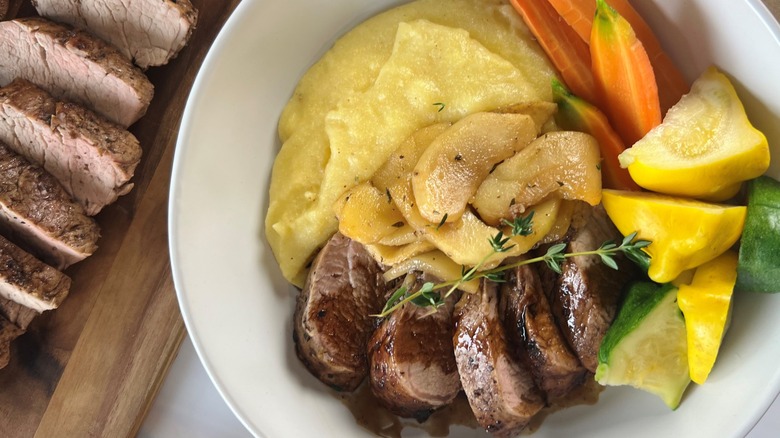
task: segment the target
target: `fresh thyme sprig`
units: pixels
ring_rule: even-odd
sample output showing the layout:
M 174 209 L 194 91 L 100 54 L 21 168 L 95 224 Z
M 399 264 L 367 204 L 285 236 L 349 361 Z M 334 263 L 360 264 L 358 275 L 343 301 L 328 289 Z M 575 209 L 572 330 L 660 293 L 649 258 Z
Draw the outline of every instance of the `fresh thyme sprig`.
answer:
M 509 251 L 514 245 L 507 246 L 512 237 L 505 237 L 502 230 L 489 240 L 494 251 L 487 255 L 476 265 L 470 269 L 462 268 L 461 278 L 436 284 L 429 282 L 424 283 L 419 290 L 412 292 L 414 276 L 407 276 L 402 285 L 391 296 L 380 313 L 376 317 L 386 317 L 409 301 L 417 306 L 437 308 L 444 304 L 447 298 L 464 283 L 481 277 L 496 282 L 504 282 L 503 275 L 505 271 L 521 266 L 543 262 L 551 269 L 560 274 L 562 270 L 562 265 L 568 257 L 597 255 L 605 265 L 616 270 L 620 269 L 613 257 L 619 253 L 623 253 L 631 260 L 641 266 L 647 266 L 649 262 L 649 255 L 641 249 L 650 245 L 650 241 L 638 239 L 636 231 L 627 235 L 619 245 L 612 241 L 606 241 L 598 249 L 568 253 L 564 252 L 567 245 L 563 243 L 553 245 L 541 256 L 524 260 L 483 271 L 478 270 L 494 254 Z M 512 222 L 504 221 L 504 224 L 512 228 L 511 234 L 525 236 L 532 234 L 532 226 L 533 210 L 525 217 L 517 218 Z M 439 291 L 447 288 L 445 293 Z
M 652 243 L 646 240 L 636 239 L 637 231 L 625 236 L 619 246 L 612 241 L 605 241 L 598 249 L 587 251 L 568 253 L 564 253 L 567 244 L 561 243 L 551 246 L 543 256 L 532 259 L 528 259 L 527 262 L 535 262 L 542 261 L 546 263 L 550 269 L 560 274 L 562 269 L 562 263 L 568 258 L 579 256 L 597 255 L 605 265 L 615 270 L 620 269 L 613 257 L 619 253 L 623 253 L 632 261 L 641 266 L 646 266 L 649 262 L 649 255 L 643 249 Z
M 500 231 L 489 240 L 493 251 L 487 255 L 469 270 L 463 265 L 460 279 L 437 284 L 426 282 L 419 290 L 412 292 L 412 284 L 407 284 L 410 276 L 406 277 L 403 284 L 392 294 L 379 314 L 372 316 L 385 317 L 409 302 L 417 304 L 424 303 L 435 308 L 441 306 L 451 294 L 463 284 L 476 278 L 484 277 L 489 275 L 495 279 L 502 280 L 502 275 L 499 271 L 493 272 L 485 271 L 480 273 L 479 270 L 490 257 L 497 253 L 509 251 L 514 245 L 506 246 L 512 237 L 504 237 L 504 231 Z M 515 218 L 512 222 L 504 221 L 505 224 L 512 228 L 511 235 L 528 235 L 532 233 L 533 210 L 525 217 Z M 448 288 L 443 294 L 437 291 Z

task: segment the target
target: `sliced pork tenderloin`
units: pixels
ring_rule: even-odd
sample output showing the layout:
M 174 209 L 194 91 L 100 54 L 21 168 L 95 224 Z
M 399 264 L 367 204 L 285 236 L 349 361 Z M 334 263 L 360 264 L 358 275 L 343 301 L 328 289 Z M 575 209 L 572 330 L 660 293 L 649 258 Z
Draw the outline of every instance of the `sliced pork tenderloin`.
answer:
M 536 264 L 517 267 L 506 274 L 506 282 L 501 285 L 500 307 L 507 333 L 513 344 L 518 346 L 520 355 L 528 359 L 536 383 L 550 401 L 562 398 L 584 382 L 586 371 L 569 347 L 554 318 L 547 298 L 543 291 Z
M 598 353 L 603 337 L 613 321 L 620 301 L 627 284 L 638 277 L 639 272 L 634 264 L 621 255 L 615 257 L 619 270 L 614 270 L 603 264 L 598 256 L 579 256 L 567 258 L 562 265 L 562 272 L 559 276 L 545 266 L 540 269 L 547 270 L 541 277 L 554 315 L 568 343 L 586 369 L 594 373 L 598 364 Z M 606 241 L 620 242 L 622 237 L 601 206 L 593 207 L 585 206 L 572 222 L 566 252 L 582 252 L 597 249 Z
M 36 310 L 32 309 L 10 300 L 0 297 L 0 316 L 7 320 L 23 331 L 26 330 L 29 325 L 35 317 L 40 314 Z
M 131 133 L 79 105 L 58 101 L 42 89 L 25 80 L 18 79 L 0 89 L 0 140 L 8 144 L 12 149 L 32 162 L 42 166 L 58 180 L 69 194 L 83 206 L 88 215 L 95 215 L 105 206 L 114 202 L 120 196 L 129 192 L 133 186 L 130 180 L 141 158 L 142 151 L 138 141 Z
M 0 297 L 7 299 L 39 312 L 55 309 L 67 297 L 71 282 L 69 277 L 55 269 L 45 264 L 6 239 L 0 236 Z
M 0 230 L 20 246 L 46 263 L 59 269 L 63 269 L 91 255 L 97 248 L 97 241 L 100 234 L 99 227 L 93 219 L 85 215 L 83 208 L 72 200 L 57 181 L 50 174 L 16 154 L 0 143 Z
M 25 332 L 24 331 L 0 315 L 0 368 L 7 366 L 10 360 L 10 343 Z
M 522 431 L 545 404 L 543 395 L 535 384 L 530 370 L 519 358 L 505 331 L 499 312 L 498 285 L 490 281 L 483 281 L 478 293 L 463 295 L 454 312 L 455 330 L 453 339 L 456 361 L 462 385 L 478 423 L 496 437 L 511 437 Z
M 123 127 L 127 127 L 144 115 L 153 96 L 153 86 L 140 69 L 135 66 L 112 46 L 87 33 L 37 17 L 30 17 L 0 22 L 0 86 L 6 85 L 17 78 L 24 78 L 47 90 L 57 98 L 82 104 Z
M 435 310 L 407 303 L 382 321 L 369 341 L 370 382 L 372 391 L 381 404 L 397 415 L 422 421 L 428 418 L 433 411 L 452 402 L 461 389 L 460 379 L 455 361 L 452 339 L 453 334 L 452 311 L 457 296 L 453 295 L 442 306 Z M 418 280 L 417 289 L 423 285 Z
M 40 15 L 55 21 L 69 24 L 92 33 L 117 47 L 129 59 L 142 68 L 167 64 L 185 46 L 196 25 L 198 13 L 189 0 L 136 0 L 132 1 L 114 0 L 33 0 L 33 4 Z
M 337 233 L 326 244 L 314 260 L 303 289 L 299 295 L 294 316 L 294 327 L 293 336 L 298 357 L 312 374 L 324 383 L 339 391 L 351 391 L 357 388 L 368 374 L 367 345 L 374 328 L 374 314 L 379 313 L 383 306 L 386 289 L 381 268 L 361 244 Z

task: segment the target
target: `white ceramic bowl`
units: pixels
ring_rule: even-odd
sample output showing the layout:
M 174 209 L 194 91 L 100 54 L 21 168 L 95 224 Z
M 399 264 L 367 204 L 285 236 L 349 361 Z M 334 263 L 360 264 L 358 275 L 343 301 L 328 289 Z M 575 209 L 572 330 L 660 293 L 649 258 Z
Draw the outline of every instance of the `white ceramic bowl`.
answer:
M 294 295 L 280 273 L 262 232 L 270 170 L 280 145 L 275 131 L 279 114 L 301 75 L 329 48 L 336 38 L 364 19 L 399 2 L 387 0 L 244 0 L 226 25 L 207 58 L 187 105 L 176 153 L 170 205 L 170 245 L 174 278 L 185 322 L 204 366 L 230 407 L 254 435 L 270 437 L 337 437 L 370 436 L 356 424 L 350 412 L 304 369 L 295 356 L 291 336 Z M 623 388 L 606 390 L 597 405 L 571 408 L 550 416 L 535 436 L 544 437 L 744 436 L 758 420 L 780 388 L 780 296 L 741 295 L 736 299 L 733 323 L 708 384 L 689 391 L 680 408 L 672 413 L 650 394 Z M 780 152 L 780 29 L 759 0 L 649 0 L 635 3 L 691 80 L 712 62 L 732 77 L 754 123 L 767 134 L 775 154 Z M 485 436 L 482 432 L 463 428 L 451 430 L 453 436 Z M 780 160 L 774 159 L 770 173 L 780 177 Z M 410 436 L 422 435 L 420 431 L 408 430 Z

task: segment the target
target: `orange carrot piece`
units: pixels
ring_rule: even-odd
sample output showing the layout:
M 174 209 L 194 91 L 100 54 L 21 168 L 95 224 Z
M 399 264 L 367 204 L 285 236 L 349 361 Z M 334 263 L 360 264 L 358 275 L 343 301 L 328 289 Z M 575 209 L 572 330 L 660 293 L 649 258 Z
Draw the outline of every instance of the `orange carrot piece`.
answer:
M 598 108 L 573 94 L 562 84 L 556 80 L 552 80 L 553 100 L 559 106 L 555 118 L 556 122 L 562 129 L 583 132 L 589 134 L 595 138 L 599 144 L 602 158 L 601 172 L 602 172 L 603 187 L 620 190 L 642 190 L 631 177 L 627 169 L 621 168 L 617 156 L 625 150 L 625 144 L 611 126 L 607 118 Z
M 622 16 L 628 21 L 647 52 L 655 74 L 658 86 L 661 109 L 663 115 L 672 106 L 678 102 L 681 97 L 689 91 L 689 84 L 685 79 L 679 69 L 663 49 L 658 39 L 648 24 L 627 0 L 610 0 L 610 5 Z M 594 14 L 596 10 L 596 0 L 547 0 L 554 8 L 577 33 L 583 41 L 589 44 Z
M 640 41 L 636 37 L 629 23 L 603 0 L 597 0 L 597 8 L 591 33 L 590 48 L 593 74 L 599 99 L 615 129 L 627 145 L 632 145 L 662 121 L 657 85 L 653 70 L 646 52 Z
M 567 25 L 550 5 L 545 0 L 510 0 L 510 2 L 523 19 L 526 24 L 556 68 L 564 81 L 575 93 L 592 102 L 596 101 L 597 95 L 591 68 L 591 57 L 586 43 L 582 41 L 574 31 Z
M 564 19 L 586 44 L 589 43 L 593 20 L 596 8 L 596 0 L 547 0 L 560 16 Z

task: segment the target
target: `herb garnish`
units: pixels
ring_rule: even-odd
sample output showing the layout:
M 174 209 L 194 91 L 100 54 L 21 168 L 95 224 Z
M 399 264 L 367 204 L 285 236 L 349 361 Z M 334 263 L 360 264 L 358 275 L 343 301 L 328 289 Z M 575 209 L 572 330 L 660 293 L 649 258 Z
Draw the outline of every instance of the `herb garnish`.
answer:
M 436 228 L 437 231 L 445 224 L 448 218 L 448 214 L 446 213 L 445 213 Z
M 606 266 L 618 271 L 618 266 L 614 258 L 615 254 L 622 253 L 639 266 L 646 266 L 649 262 L 649 255 L 641 249 L 650 245 L 650 241 L 637 239 L 637 231 L 625 237 L 619 245 L 612 241 L 604 242 L 598 249 L 571 253 L 565 253 L 566 243 L 561 243 L 551 246 L 544 255 L 501 266 L 480 272 L 479 268 L 494 254 L 509 251 L 514 245 L 507 246 L 512 237 L 505 237 L 503 230 L 499 232 L 489 240 L 493 251 L 482 259 L 478 264 L 468 270 L 464 265 L 459 279 L 436 284 L 427 281 L 417 292 L 410 292 L 415 278 L 410 275 L 405 278 L 404 282 L 391 296 L 380 313 L 376 317 L 386 317 L 409 301 L 418 306 L 439 308 L 451 294 L 463 284 L 474 279 L 483 278 L 496 282 L 504 282 L 503 275 L 505 271 L 521 266 L 541 262 L 546 263 L 549 268 L 560 274 L 563 262 L 568 258 L 579 256 L 597 255 Z M 533 210 L 525 217 L 516 218 L 511 222 L 504 220 L 503 224 L 510 227 L 512 236 L 526 236 L 532 233 Z M 443 294 L 438 291 L 448 288 Z
M 444 103 L 440 102 L 435 102 L 437 103 L 433 103 L 433 106 L 438 106 L 439 108 L 437 112 L 439 112 L 443 111 L 446 105 Z

